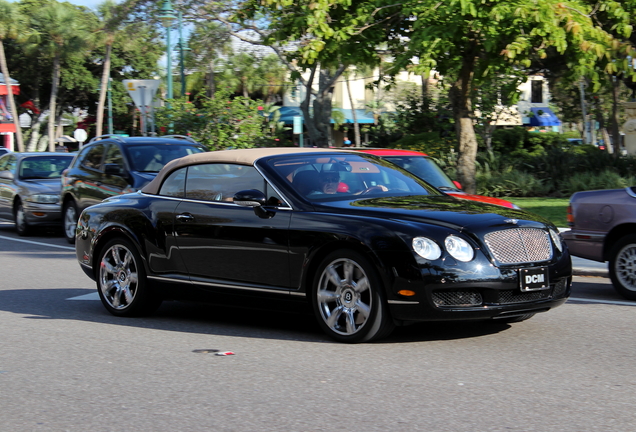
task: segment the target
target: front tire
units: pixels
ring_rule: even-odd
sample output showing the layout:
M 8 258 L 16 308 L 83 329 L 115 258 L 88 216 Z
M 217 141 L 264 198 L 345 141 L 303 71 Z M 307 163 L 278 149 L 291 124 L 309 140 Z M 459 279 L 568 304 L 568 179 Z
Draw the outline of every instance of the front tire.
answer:
M 394 324 L 390 316 L 384 296 L 382 283 L 373 266 L 361 255 L 355 251 L 341 250 L 329 254 L 319 265 L 314 282 L 312 292 L 312 305 L 320 326 L 329 336 L 338 341 L 350 343 L 367 342 L 388 336 L 394 328 Z
M 629 300 L 636 300 L 636 234 L 631 234 L 626 236 L 613 246 L 610 253 L 609 268 L 609 275 L 615 289 L 620 295 Z
M 77 207 L 74 201 L 71 200 L 65 203 L 63 209 L 63 213 L 62 218 L 64 235 L 69 244 L 75 244 L 75 237 L 78 218 L 78 214 Z
M 18 202 L 16 206 L 14 214 L 15 226 L 16 231 L 19 236 L 26 236 L 30 234 L 31 228 L 27 221 L 26 216 L 22 202 Z
M 124 238 L 117 238 L 110 241 L 102 248 L 98 258 L 99 267 L 96 279 L 98 293 L 103 304 L 111 314 L 122 317 L 147 315 L 153 312 L 160 306 L 162 299 L 149 289 L 147 280 L 141 257 L 132 243 Z

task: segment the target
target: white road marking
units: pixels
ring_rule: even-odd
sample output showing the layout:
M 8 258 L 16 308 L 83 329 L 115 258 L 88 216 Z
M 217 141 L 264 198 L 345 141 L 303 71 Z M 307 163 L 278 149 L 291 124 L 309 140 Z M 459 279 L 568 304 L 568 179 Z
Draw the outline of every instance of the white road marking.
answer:
M 576 301 L 592 303 L 608 304 L 617 305 L 636 306 L 636 302 L 623 301 L 609 300 L 589 299 L 587 298 L 575 298 L 571 297 L 567 300 L 570 301 Z
M 78 296 L 66 299 L 67 300 L 100 300 L 99 294 L 96 292 Z
M 33 241 L 29 240 L 13 238 L 10 237 L 0 236 L 0 239 L 12 240 L 13 241 L 25 243 L 51 247 L 64 249 L 67 250 L 75 250 L 75 248 L 73 247 L 56 245 L 47 243 Z

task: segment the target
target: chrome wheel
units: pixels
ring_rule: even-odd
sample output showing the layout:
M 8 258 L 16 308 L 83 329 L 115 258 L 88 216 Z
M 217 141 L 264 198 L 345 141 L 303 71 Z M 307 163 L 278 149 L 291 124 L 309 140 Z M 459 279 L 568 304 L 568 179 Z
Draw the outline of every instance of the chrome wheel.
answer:
M 327 334 L 337 340 L 345 342 L 362 342 L 386 336 L 393 328 L 393 323 L 390 318 L 381 293 L 381 284 L 373 268 L 364 257 L 353 251 L 340 251 L 331 254 L 325 258 L 319 267 L 313 293 L 313 299 L 314 309 L 320 324 Z
M 636 244 L 632 244 L 623 248 L 619 253 L 616 260 L 615 267 L 617 278 L 624 287 L 632 291 L 636 291 Z
M 26 215 L 21 201 L 17 206 L 15 212 L 14 219 L 15 217 L 15 227 L 18 235 L 23 236 L 28 234 L 30 228 L 26 219 Z
M 370 292 L 368 279 L 363 269 L 353 261 L 348 259 L 338 259 L 325 268 L 321 276 L 317 293 L 317 299 L 323 320 L 331 330 L 338 334 L 345 335 L 352 335 L 358 332 L 367 322 L 373 302 Z
M 625 237 L 613 247 L 611 255 L 609 269 L 610 277 L 617 292 L 627 299 L 636 300 L 636 235 L 632 234 Z
M 111 314 L 118 316 L 138 316 L 154 312 L 162 302 L 162 298 L 148 287 L 147 280 L 141 257 L 132 243 L 125 238 L 115 238 L 105 244 L 98 257 L 99 268 L 96 275 L 98 292 L 102 303 Z
M 73 202 L 69 202 L 64 206 L 63 225 L 64 233 L 66 238 L 69 243 L 74 243 L 78 216 L 77 215 L 77 210 L 75 205 Z
M 108 249 L 101 259 L 99 271 L 99 284 L 101 296 L 108 304 L 111 307 L 116 310 L 122 310 L 128 308 L 133 302 L 138 289 L 138 280 L 137 263 L 132 253 L 127 247 L 120 244 L 115 244 Z

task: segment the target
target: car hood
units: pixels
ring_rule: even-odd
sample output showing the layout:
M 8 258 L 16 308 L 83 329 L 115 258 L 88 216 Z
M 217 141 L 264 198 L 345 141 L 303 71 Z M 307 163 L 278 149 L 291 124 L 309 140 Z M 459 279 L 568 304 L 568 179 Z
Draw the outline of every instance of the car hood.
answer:
M 60 178 L 52 178 L 50 179 L 37 179 L 21 180 L 19 183 L 20 187 L 28 190 L 29 194 L 42 194 L 51 193 L 53 194 L 60 193 L 62 186 Z
M 467 229 L 472 230 L 478 227 L 493 226 L 509 227 L 513 225 L 528 227 L 538 227 L 553 226 L 548 220 L 522 210 L 513 209 L 474 201 L 460 200 L 447 196 L 401 196 L 399 197 L 389 197 L 362 199 L 351 201 L 337 201 L 325 203 L 316 206 L 317 211 L 338 211 L 382 218 L 420 223 L 430 223 L 454 228 L 460 230 Z
M 475 201 L 502 206 L 504 207 L 513 208 L 514 204 L 508 201 L 498 198 L 479 195 L 470 194 L 463 192 L 459 191 L 447 192 L 445 191 L 446 194 L 462 199 Z

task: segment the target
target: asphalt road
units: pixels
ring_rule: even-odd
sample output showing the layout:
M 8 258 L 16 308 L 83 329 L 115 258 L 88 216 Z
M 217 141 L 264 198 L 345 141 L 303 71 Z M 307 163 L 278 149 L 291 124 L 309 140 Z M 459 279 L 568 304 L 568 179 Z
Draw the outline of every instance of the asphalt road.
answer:
M 322 334 L 312 317 L 295 310 L 272 312 L 251 308 L 207 306 L 167 302 L 151 318 L 121 319 L 109 315 L 96 298 L 94 286 L 77 265 L 72 248 L 56 233 L 18 239 L 9 223 L 0 222 L 0 431 L 384 431 L 633 431 L 636 397 L 635 356 L 636 302 L 627 302 L 616 295 L 606 277 L 576 277 L 571 300 L 563 306 L 518 324 L 426 323 L 398 329 L 390 338 L 373 344 L 346 345 L 335 343 Z M 213 350 L 234 352 L 227 356 L 217 356 Z

